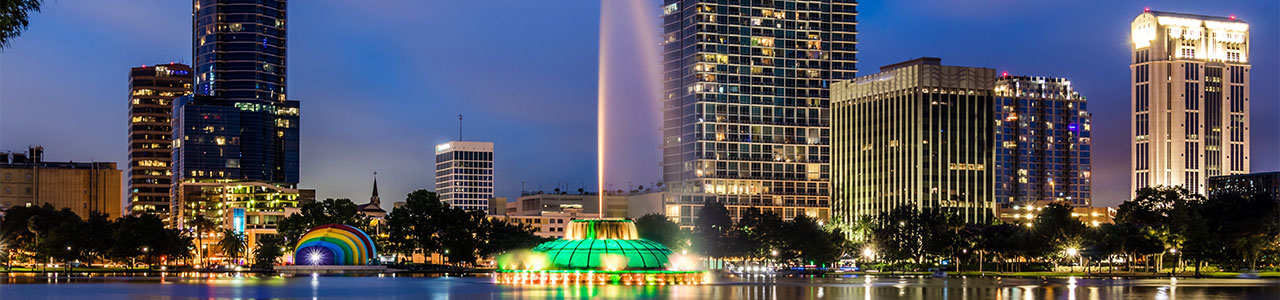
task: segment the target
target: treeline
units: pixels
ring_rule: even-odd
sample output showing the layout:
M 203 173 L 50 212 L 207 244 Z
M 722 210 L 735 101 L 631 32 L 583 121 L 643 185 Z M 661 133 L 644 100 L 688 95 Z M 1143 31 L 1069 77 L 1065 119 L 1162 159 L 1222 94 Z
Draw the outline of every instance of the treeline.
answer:
M 1177 186 L 1138 189 L 1134 200 L 1123 203 L 1117 210 L 1114 224 L 1086 225 L 1073 215 L 1073 208 L 1064 202 L 1035 208 L 1036 215 L 1029 224 L 964 224 L 958 216 L 948 211 L 930 209 L 918 210 L 908 207 L 899 208 L 871 220 L 854 224 L 855 231 L 864 232 L 862 246 L 872 255 L 863 259 L 884 263 L 877 267 L 916 270 L 939 266 L 944 262 L 970 268 L 986 267 L 1001 271 L 1048 270 L 1065 263 L 1081 264 L 1088 271 L 1104 268 L 1134 270 L 1140 262 L 1141 268 L 1155 272 L 1165 268 L 1167 260 L 1175 271 L 1184 261 L 1199 274 L 1200 267 L 1210 264 L 1226 270 L 1257 269 L 1259 265 L 1276 266 L 1280 252 L 1280 209 L 1270 195 L 1256 191 L 1223 191 L 1206 198 Z
M 773 260 L 784 263 L 799 265 L 815 264 L 828 266 L 849 249 L 853 248 L 841 230 L 804 215 L 797 216 L 791 220 L 785 220 L 770 211 L 763 212 L 756 209 L 745 209 L 737 222 L 733 221 L 723 203 L 711 202 L 701 207 L 693 231 L 681 230 L 679 226 L 662 215 L 654 214 L 642 216 L 636 220 L 637 229 L 640 236 L 663 244 L 678 251 L 689 250 L 713 259 L 723 259 L 757 261 Z
M 137 264 L 152 264 L 190 260 L 194 245 L 190 236 L 182 234 L 178 230 L 166 229 L 163 221 L 153 216 L 127 216 L 112 220 L 102 213 L 92 211 L 87 219 L 83 219 L 68 209 L 57 210 L 49 204 L 42 206 L 17 206 L 7 209 L 0 224 L 0 249 L 4 250 L 5 267 L 11 269 L 13 261 L 32 262 L 39 265 L 55 262 L 67 268 L 76 262 L 87 264 L 108 261 L 114 261 L 131 267 Z
M 279 230 L 285 241 L 295 243 L 308 230 L 317 226 L 336 223 L 355 226 L 373 237 L 380 253 L 385 254 L 399 254 L 403 257 L 410 257 L 415 253 L 429 254 L 436 253 L 447 257 L 450 264 L 462 266 L 474 266 L 477 260 L 494 256 L 505 251 L 532 247 L 547 240 L 536 235 L 536 229 L 524 224 L 513 224 L 500 219 L 487 218 L 481 211 L 468 211 L 453 207 L 441 201 L 436 193 L 425 190 L 418 190 L 409 194 L 404 205 L 388 213 L 382 222 L 376 222 L 367 216 L 360 214 L 356 205 L 347 199 L 329 199 L 304 205 L 300 209 L 300 213 L 291 215 L 280 222 Z

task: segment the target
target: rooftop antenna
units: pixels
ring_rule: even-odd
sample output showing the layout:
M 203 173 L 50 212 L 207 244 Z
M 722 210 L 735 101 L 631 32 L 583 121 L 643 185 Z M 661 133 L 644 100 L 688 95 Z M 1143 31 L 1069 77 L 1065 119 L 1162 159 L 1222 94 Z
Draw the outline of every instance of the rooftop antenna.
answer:
M 458 131 L 459 129 L 458 137 L 458 141 L 462 141 L 462 125 L 463 115 L 461 114 L 458 115 L 459 122 Z

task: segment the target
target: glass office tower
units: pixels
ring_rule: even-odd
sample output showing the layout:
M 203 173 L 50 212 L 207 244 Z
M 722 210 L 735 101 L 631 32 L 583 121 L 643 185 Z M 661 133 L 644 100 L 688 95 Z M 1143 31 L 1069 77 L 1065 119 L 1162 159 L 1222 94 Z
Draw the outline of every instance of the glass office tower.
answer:
M 833 80 L 854 78 L 856 71 L 856 0 L 783 1 L 667 0 L 663 4 L 664 39 L 663 160 L 663 181 L 666 186 L 666 215 L 686 227 L 694 225 L 694 219 L 703 204 L 714 201 L 725 204 L 731 216 L 737 218 L 743 209 L 759 209 L 773 212 L 787 219 L 800 215 L 826 220 L 829 211 L 830 127 L 828 88 Z
M 285 101 L 286 81 L 286 0 L 194 0 L 193 15 L 193 58 L 195 62 L 195 94 L 212 96 L 230 99 L 251 99 Z
M 1058 78 L 1002 75 L 996 82 L 994 90 L 996 97 L 995 111 L 996 149 L 995 172 L 996 188 L 995 195 L 997 203 L 1026 206 L 1037 201 L 1065 201 L 1076 207 L 1091 207 L 1091 116 L 1087 110 L 1086 99 L 1073 89 L 1072 82 L 1064 78 Z
M 258 234 L 275 234 L 275 222 L 284 207 L 295 207 L 301 192 L 295 188 L 299 181 L 299 102 L 286 99 L 286 0 L 194 0 L 192 15 L 193 28 L 194 96 L 179 98 L 174 109 L 173 158 L 174 183 L 171 210 L 182 212 L 172 222 L 181 229 L 193 216 L 202 215 L 224 227 L 243 231 L 252 242 Z M 272 200 L 268 203 L 249 199 L 254 197 Z
M 174 173 L 187 181 L 263 181 L 291 187 L 299 181 L 298 149 L 299 133 L 298 101 L 268 102 L 253 100 L 221 100 L 206 96 L 188 96 L 178 98 L 173 117 L 177 120 L 174 130 Z
M 189 65 L 171 64 L 136 67 L 130 69 L 129 78 L 129 162 L 126 173 L 127 197 L 128 205 L 125 209 L 125 214 L 141 213 L 154 215 L 167 220 L 170 206 L 170 189 L 172 181 L 171 157 L 171 124 L 173 101 L 177 98 L 192 92 L 192 74 Z

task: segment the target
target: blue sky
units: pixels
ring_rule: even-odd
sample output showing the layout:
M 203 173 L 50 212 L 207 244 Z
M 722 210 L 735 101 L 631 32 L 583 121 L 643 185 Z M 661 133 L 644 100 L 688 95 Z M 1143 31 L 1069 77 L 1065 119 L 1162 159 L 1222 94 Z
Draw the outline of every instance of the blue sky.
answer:
M 457 114 L 465 115 L 464 139 L 494 141 L 497 149 L 497 188 L 499 196 L 517 196 L 522 184 L 529 190 L 557 187 L 596 189 L 596 107 L 602 7 L 598 1 L 322 1 L 293 1 L 289 7 L 289 98 L 302 101 L 302 187 L 318 189 L 319 197 L 367 199 L 372 173 L 377 171 L 384 203 L 401 200 L 409 191 L 432 186 L 433 145 L 457 138 Z M 1068 77 L 1089 100 L 1094 119 L 1094 190 L 1097 205 L 1116 205 L 1128 195 L 1128 25 L 1143 8 L 1214 15 L 1232 15 L 1251 23 L 1253 71 L 1252 104 L 1253 171 L 1280 170 L 1280 92 L 1278 3 L 1274 1 L 1112 1 L 916 0 L 912 1 L 864 1 L 860 5 L 859 75 L 871 74 L 882 65 L 921 56 L 941 56 L 944 64 L 989 67 L 1015 74 Z M 47 0 L 43 12 L 34 15 L 30 29 L 0 55 L 0 150 L 22 150 L 33 143 L 43 145 L 50 160 L 126 161 L 127 73 L 129 67 L 190 60 L 190 2 L 159 0 L 107 1 Z M 644 57 L 657 42 L 649 27 L 657 23 L 658 1 L 633 4 L 607 2 L 603 10 L 609 66 L 605 76 L 608 104 L 608 180 L 614 189 L 658 181 L 658 109 Z

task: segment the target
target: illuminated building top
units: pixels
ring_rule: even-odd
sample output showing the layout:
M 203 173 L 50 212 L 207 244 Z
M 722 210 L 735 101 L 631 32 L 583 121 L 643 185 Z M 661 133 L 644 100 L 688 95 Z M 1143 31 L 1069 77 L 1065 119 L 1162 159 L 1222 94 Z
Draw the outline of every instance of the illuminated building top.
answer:
M 1232 16 L 1221 17 L 1154 11 L 1146 11 L 1136 17 L 1132 24 L 1132 41 L 1136 50 L 1154 45 L 1165 50 L 1171 58 L 1235 62 L 1244 63 L 1248 61 L 1248 53 L 1249 24 Z

